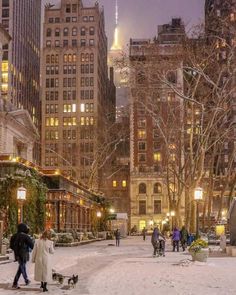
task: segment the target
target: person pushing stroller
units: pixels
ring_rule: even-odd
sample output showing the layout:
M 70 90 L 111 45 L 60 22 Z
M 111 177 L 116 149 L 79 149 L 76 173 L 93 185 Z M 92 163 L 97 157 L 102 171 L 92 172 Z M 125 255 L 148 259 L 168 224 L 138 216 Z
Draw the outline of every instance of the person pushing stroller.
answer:
M 151 242 L 153 246 L 154 251 L 153 253 L 153 257 L 157 257 L 161 255 L 161 256 L 165 256 L 165 238 L 159 231 L 158 227 L 155 227 L 152 234 Z

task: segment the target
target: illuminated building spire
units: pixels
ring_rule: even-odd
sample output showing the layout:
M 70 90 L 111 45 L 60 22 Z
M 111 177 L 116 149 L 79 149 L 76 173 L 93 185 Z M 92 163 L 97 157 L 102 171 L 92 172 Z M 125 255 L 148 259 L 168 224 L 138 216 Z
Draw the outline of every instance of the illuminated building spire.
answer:
M 116 23 L 114 34 L 113 44 L 112 45 L 111 50 L 120 50 L 122 49 L 120 45 L 119 39 L 119 35 L 118 20 L 118 0 L 116 0 L 115 15 L 115 25 Z

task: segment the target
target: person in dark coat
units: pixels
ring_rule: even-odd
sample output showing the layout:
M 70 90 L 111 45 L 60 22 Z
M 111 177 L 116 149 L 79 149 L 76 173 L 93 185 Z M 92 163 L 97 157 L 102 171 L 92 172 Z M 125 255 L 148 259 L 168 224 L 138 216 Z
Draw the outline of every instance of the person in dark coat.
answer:
M 145 241 L 146 239 L 146 235 L 147 231 L 145 227 L 144 227 L 142 231 L 143 240 Z
M 184 252 L 187 246 L 187 244 L 189 237 L 189 235 L 187 229 L 186 230 L 185 226 L 183 226 L 180 232 L 181 236 L 181 245 Z
M 181 235 L 180 237 L 180 232 L 176 226 L 173 231 L 172 237 L 173 245 L 173 251 L 174 253 L 176 248 L 177 248 L 177 252 L 179 252 L 179 245 L 180 239 Z
M 119 229 L 118 228 L 115 232 L 116 244 L 116 246 L 118 246 L 119 248 L 121 235 L 119 230 Z
M 157 254 L 158 249 L 159 237 L 159 231 L 158 227 L 155 227 L 152 234 L 151 241 L 154 251 L 153 254 L 154 258 Z
M 14 251 L 15 259 L 18 263 L 18 269 L 15 276 L 12 288 L 14 288 L 19 289 L 18 282 L 21 275 L 22 275 L 25 281 L 25 283 L 27 286 L 30 282 L 27 275 L 26 268 L 26 264 L 28 260 L 29 262 L 29 254 L 30 250 L 32 250 L 34 245 L 32 240 L 28 234 L 29 232 L 29 228 L 26 224 L 22 223 L 21 222 L 18 226 L 17 233 L 12 236 L 10 242 L 10 248 Z

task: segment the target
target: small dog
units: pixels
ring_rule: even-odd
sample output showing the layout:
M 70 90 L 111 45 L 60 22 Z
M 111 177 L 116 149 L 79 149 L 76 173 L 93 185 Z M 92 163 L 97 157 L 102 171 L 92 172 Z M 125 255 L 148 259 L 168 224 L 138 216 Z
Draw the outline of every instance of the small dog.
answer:
M 71 276 L 66 276 L 54 271 L 53 269 L 52 278 L 54 281 L 58 281 L 61 285 L 62 284 L 64 283 L 64 279 L 67 278 L 68 278 L 68 283 L 69 287 L 73 287 L 73 289 L 78 282 L 78 275 L 74 275 L 74 274 Z
M 78 275 L 74 275 L 73 273 L 72 278 L 71 276 L 68 280 L 68 284 L 69 286 L 74 288 L 75 286 L 78 282 Z

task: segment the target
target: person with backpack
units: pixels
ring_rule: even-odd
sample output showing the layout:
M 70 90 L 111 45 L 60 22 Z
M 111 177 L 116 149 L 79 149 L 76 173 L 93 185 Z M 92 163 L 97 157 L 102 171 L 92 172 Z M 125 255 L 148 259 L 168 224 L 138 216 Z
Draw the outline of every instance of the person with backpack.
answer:
M 13 283 L 12 288 L 17 289 L 19 289 L 18 282 L 21 275 L 23 276 L 26 285 L 29 285 L 30 281 L 28 278 L 26 268 L 26 264 L 28 260 L 29 262 L 29 254 L 30 250 L 32 250 L 34 246 L 33 242 L 30 236 L 28 235 L 29 231 L 29 227 L 25 224 L 24 223 L 20 223 L 17 229 L 17 233 L 12 236 L 10 242 L 10 248 L 14 251 L 15 259 L 18 263 L 18 269 L 15 276 Z

